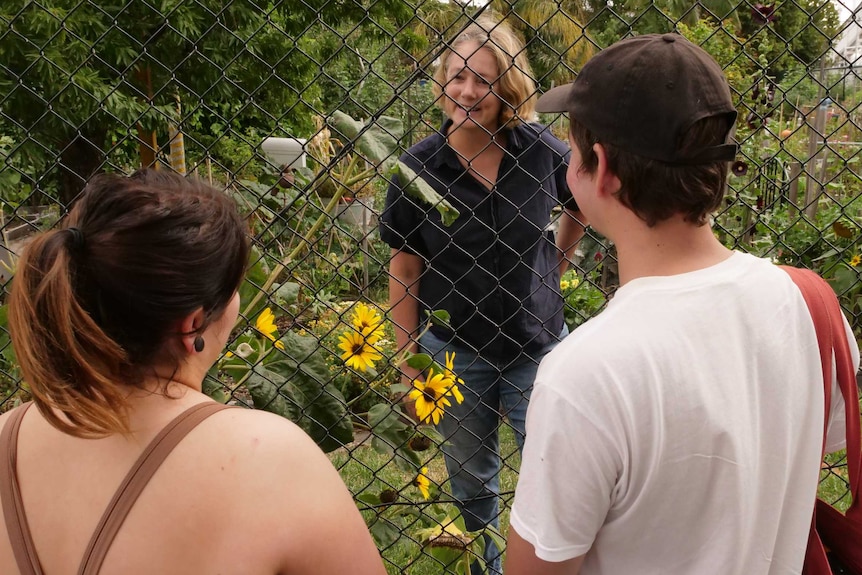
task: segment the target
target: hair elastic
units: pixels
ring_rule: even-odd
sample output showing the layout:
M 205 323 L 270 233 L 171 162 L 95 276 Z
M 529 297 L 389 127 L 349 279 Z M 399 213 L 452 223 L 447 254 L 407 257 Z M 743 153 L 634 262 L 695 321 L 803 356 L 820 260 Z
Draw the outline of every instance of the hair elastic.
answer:
M 70 234 L 72 243 L 71 247 L 76 250 L 81 250 L 84 246 L 85 241 L 83 232 L 79 228 L 75 227 L 70 227 L 65 229 Z

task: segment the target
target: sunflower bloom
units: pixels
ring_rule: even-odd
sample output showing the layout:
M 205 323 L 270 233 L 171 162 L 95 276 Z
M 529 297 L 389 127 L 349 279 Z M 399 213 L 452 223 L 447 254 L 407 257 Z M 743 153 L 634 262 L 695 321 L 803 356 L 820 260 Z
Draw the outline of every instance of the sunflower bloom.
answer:
M 255 325 L 255 329 L 270 340 L 274 342 L 275 348 L 284 349 L 284 344 L 276 339 L 277 332 L 277 328 L 275 324 L 275 316 L 270 308 L 266 308 L 261 313 L 256 320 Z
M 353 327 L 368 340 L 369 344 L 374 344 L 380 339 L 382 332 L 380 328 L 383 320 L 377 310 L 361 302 L 355 305 L 352 320 Z
M 849 262 L 850 266 L 855 267 L 859 266 L 862 261 L 862 255 L 857 254 L 852 256 Z
M 424 381 L 414 380 L 412 389 L 407 396 L 415 402 L 416 413 L 422 423 L 432 421 L 436 426 L 445 412 L 445 407 L 452 405 L 447 398 L 453 386 L 452 381 L 443 374 L 436 373 L 432 370 Z
M 422 467 L 420 472 L 415 479 L 412 484 L 419 489 L 424 499 L 427 500 L 430 498 L 430 479 L 427 477 L 428 469 L 427 467 Z
M 366 371 L 374 366 L 374 362 L 379 360 L 383 357 L 373 346 L 373 342 L 369 341 L 365 336 L 352 330 L 348 330 L 339 337 L 339 342 L 338 346 L 343 352 L 340 357 L 348 366 L 359 371 Z
M 444 376 L 449 382 L 449 392 L 455 399 L 458 404 L 462 403 L 464 399 L 463 396 L 458 388 L 458 384 L 464 384 L 463 379 L 459 378 L 454 372 L 454 364 L 455 352 L 450 353 L 446 351 L 445 356 L 445 367 Z

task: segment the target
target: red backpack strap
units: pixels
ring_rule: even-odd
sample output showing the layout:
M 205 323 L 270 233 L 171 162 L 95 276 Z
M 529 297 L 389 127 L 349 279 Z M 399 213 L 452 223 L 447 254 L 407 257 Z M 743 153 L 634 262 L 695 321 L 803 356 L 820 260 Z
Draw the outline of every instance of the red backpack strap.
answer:
M 845 403 L 847 458 L 851 504 L 845 516 L 824 502 L 818 500 L 812 522 L 803 570 L 804 575 L 823 575 L 832 573 L 825 552 L 820 533 L 835 547 L 841 547 L 843 559 L 849 559 L 851 553 L 858 556 L 858 545 L 857 536 L 848 532 L 862 530 L 862 513 L 859 501 L 860 469 L 862 465 L 862 438 L 860 434 L 860 418 L 856 377 L 840 304 L 833 290 L 822 278 L 809 270 L 780 266 L 788 273 L 799 288 L 808 306 L 817 335 L 822 367 L 825 402 L 824 437 L 823 444 L 825 449 L 833 382 L 832 371 L 834 357 L 835 375 Z

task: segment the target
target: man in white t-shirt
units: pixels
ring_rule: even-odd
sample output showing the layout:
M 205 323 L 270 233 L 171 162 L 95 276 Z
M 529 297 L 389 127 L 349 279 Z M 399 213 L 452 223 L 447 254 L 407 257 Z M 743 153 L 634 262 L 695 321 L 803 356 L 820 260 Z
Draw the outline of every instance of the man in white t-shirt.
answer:
M 823 431 L 824 397 L 817 341 L 805 302 L 789 276 L 771 262 L 725 248 L 713 234 L 707 219 L 722 203 L 728 164 L 737 152 L 730 135 L 737 115 L 723 71 L 706 52 L 676 34 L 642 36 L 624 40 L 602 51 L 586 65 L 574 83 L 551 90 L 538 101 L 539 112 L 569 112 L 572 152 L 567 181 L 580 208 L 595 228 L 617 245 L 621 286 L 605 311 L 567 337 L 540 365 L 528 413 L 526 443 L 511 519 L 505 575 L 580 574 L 800 574 L 819 476 Z M 827 444 L 828 451 L 843 448 L 843 403 L 836 385 Z M 848 325 L 847 334 L 858 367 L 858 348 Z

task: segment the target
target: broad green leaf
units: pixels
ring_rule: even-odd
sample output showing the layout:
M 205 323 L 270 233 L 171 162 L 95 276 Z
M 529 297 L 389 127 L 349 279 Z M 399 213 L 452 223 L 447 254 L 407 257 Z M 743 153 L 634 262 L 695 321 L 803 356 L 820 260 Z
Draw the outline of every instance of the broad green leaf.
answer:
M 296 422 L 299 417 L 299 413 L 296 402 L 289 402 L 279 391 L 285 384 L 284 378 L 278 374 L 270 371 L 261 366 L 255 366 L 251 375 L 246 379 L 245 386 L 252 398 L 255 408 L 265 410 L 282 416 Z
M 279 374 L 285 380 L 280 390 L 298 409 L 298 418 L 293 420 L 304 429 L 326 453 L 353 441 L 353 428 L 343 395 L 331 382 L 328 366 L 325 355 L 316 338 L 288 332 L 279 340 L 286 346 L 281 352 L 274 350 L 273 355 L 274 359 L 267 362 L 267 368 Z
M 289 305 L 294 303 L 297 301 L 300 289 L 300 284 L 293 282 L 286 282 L 277 286 L 273 293 L 276 297 L 282 301 L 284 305 Z
M 421 469 L 423 463 L 418 453 L 408 448 L 405 443 L 405 445 L 397 449 L 396 452 L 400 457 L 396 459 L 396 462 L 400 468 L 407 472 L 414 473 Z
M 390 169 L 395 154 L 398 149 L 398 140 L 403 133 L 401 121 L 396 118 L 383 116 L 371 125 L 355 120 L 343 112 L 335 111 L 330 120 L 333 127 L 348 140 L 354 143 L 355 148 L 364 160 L 374 165 L 374 167 L 384 173 Z
M 860 279 L 856 271 L 848 266 L 840 266 L 835 272 L 833 276 L 829 281 L 839 298 L 846 292 L 850 290 Z
M 444 441 L 444 436 L 433 427 L 429 425 L 421 425 L 416 428 L 416 432 L 430 439 L 437 444 L 442 444 Z
M 417 353 L 415 354 L 411 354 L 406 360 L 407 365 L 415 369 L 422 371 L 426 370 L 435 363 L 431 356 L 425 353 Z
M 202 392 L 221 404 L 226 404 L 230 399 L 230 394 L 226 392 L 224 386 L 218 381 L 218 367 L 214 365 L 208 372 L 205 377 L 202 384 Z
M 501 535 L 499 531 L 489 524 L 483 530 L 483 534 L 491 538 L 499 550 L 505 549 L 506 545 L 505 538 Z M 485 550 L 483 548 L 482 552 Z
M 406 385 L 399 382 L 400 383 L 390 384 L 390 390 L 392 394 L 404 394 L 410 391 L 411 387 Z
M 397 426 L 400 421 L 399 417 L 390 404 L 384 402 L 375 405 L 369 410 L 368 417 L 369 425 L 376 434 L 381 433 L 386 430 Z
M 449 326 L 451 317 L 447 310 L 438 309 L 440 310 L 427 311 L 428 317 L 432 325 L 436 325 L 448 327 Z
M 449 547 L 437 546 L 429 546 L 425 549 L 431 556 L 441 563 L 442 570 L 450 569 L 459 574 L 466 575 L 457 563 L 460 563 L 466 552 L 462 550 Z
M 365 505 L 374 506 L 379 505 L 381 502 L 380 498 L 378 494 L 367 491 L 356 495 L 355 499 L 360 502 L 367 504 Z
M 835 249 L 829 249 L 818 257 L 813 259 L 814 262 L 823 260 L 837 255 L 841 252 Z
M 450 517 L 446 518 L 453 523 L 459 530 L 463 532 L 467 532 L 465 521 L 461 513 L 457 509 L 452 511 L 455 513 Z
M 397 161 L 388 172 L 389 177 L 397 177 L 402 189 L 409 195 L 433 207 L 440 213 L 442 223 L 445 227 L 451 225 L 461 214 L 449 202 L 445 200 L 424 180 L 416 175 L 414 171 L 401 161 Z
M 246 305 L 261 291 L 260 286 L 263 286 L 267 280 L 270 271 L 260 253 L 256 248 L 252 248 L 250 255 L 246 276 L 239 289 L 241 305 Z M 258 302 L 253 309 L 249 310 L 248 319 L 253 323 L 257 315 L 270 304 L 267 298 L 263 297 Z
M 385 520 L 377 520 L 369 526 L 369 530 L 379 548 L 386 548 L 394 544 L 401 537 L 401 530 L 394 524 Z

